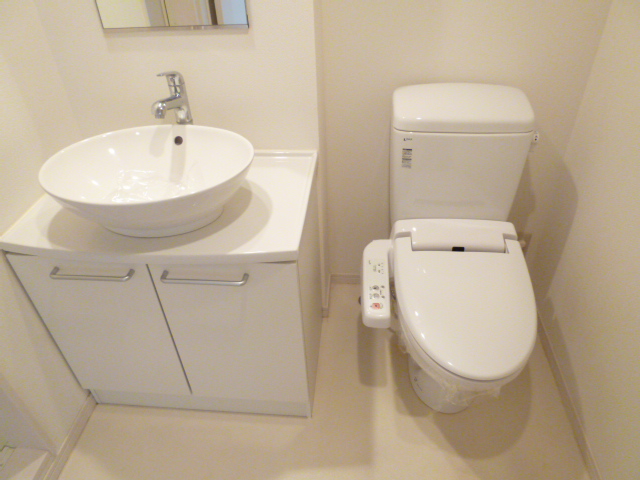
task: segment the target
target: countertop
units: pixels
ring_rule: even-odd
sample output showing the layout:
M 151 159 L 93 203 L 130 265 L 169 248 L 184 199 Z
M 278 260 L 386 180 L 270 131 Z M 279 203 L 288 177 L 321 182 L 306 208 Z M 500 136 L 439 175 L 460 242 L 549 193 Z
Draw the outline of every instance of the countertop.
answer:
M 66 210 L 48 195 L 42 196 L 0 239 L 0 248 L 8 252 L 74 260 L 109 261 L 173 264 L 231 264 L 293 261 L 297 260 L 300 241 L 317 161 L 317 154 L 313 151 L 293 151 L 287 152 L 257 151 L 252 165 L 242 186 L 225 206 L 223 214 L 214 222 L 198 230 L 177 236 L 157 238 L 143 238 L 129 237 L 114 233 L 93 222 L 84 219 Z

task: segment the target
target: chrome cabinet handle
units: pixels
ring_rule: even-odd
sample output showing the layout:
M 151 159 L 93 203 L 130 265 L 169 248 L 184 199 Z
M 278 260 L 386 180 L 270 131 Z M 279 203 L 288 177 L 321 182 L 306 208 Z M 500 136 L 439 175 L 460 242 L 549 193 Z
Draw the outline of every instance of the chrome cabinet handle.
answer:
M 186 284 L 203 285 L 226 286 L 239 287 L 244 286 L 247 282 L 249 278 L 249 274 L 247 273 L 244 274 L 241 280 L 237 281 L 215 280 L 198 279 L 174 278 L 169 278 L 169 270 L 164 270 L 160 278 L 163 283 L 172 284 Z
M 129 270 L 126 275 L 122 276 L 110 276 L 88 275 L 80 275 L 58 274 L 60 270 L 58 266 L 54 267 L 49 276 L 55 280 L 74 280 L 97 281 L 104 281 L 125 282 L 131 279 L 135 272 L 134 268 Z

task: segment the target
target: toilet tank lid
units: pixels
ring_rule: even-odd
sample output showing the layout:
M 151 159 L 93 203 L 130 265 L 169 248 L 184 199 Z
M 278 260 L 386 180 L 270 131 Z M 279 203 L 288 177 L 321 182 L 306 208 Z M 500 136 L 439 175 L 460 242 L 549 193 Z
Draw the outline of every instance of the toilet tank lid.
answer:
M 454 133 L 523 133 L 532 131 L 534 127 L 534 115 L 533 110 L 525 94 L 517 88 L 505 86 L 469 83 L 436 83 L 401 87 L 395 90 L 393 96 L 393 127 L 398 130 L 413 132 Z

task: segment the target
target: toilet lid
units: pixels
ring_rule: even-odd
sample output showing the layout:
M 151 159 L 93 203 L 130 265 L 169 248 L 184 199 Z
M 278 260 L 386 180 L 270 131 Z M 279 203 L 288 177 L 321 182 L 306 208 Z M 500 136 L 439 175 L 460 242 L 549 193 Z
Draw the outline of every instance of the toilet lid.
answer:
M 468 379 L 489 381 L 503 378 L 520 370 L 526 364 L 534 345 L 536 334 L 536 310 L 531 283 L 520 245 L 514 240 L 504 240 L 506 252 L 450 251 L 413 251 L 410 235 L 394 239 L 394 272 L 397 298 L 403 321 L 423 352 L 448 371 Z

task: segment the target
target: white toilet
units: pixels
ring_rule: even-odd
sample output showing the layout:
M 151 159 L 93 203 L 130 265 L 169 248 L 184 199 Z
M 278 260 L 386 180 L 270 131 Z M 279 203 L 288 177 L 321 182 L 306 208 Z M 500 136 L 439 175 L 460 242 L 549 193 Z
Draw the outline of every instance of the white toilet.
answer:
M 477 84 L 451 83 L 408 86 L 394 91 L 390 157 L 392 238 L 371 242 L 364 250 L 362 272 L 362 316 L 366 326 L 393 329 L 408 352 L 410 377 L 415 392 L 427 405 L 440 412 L 455 413 L 469 406 L 477 397 L 497 394 L 501 386 L 514 379 L 526 365 L 536 339 L 536 310 L 530 278 L 515 228 L 506 221 L 535 132 L 533 111 L 523 91 L 511 87 Z

